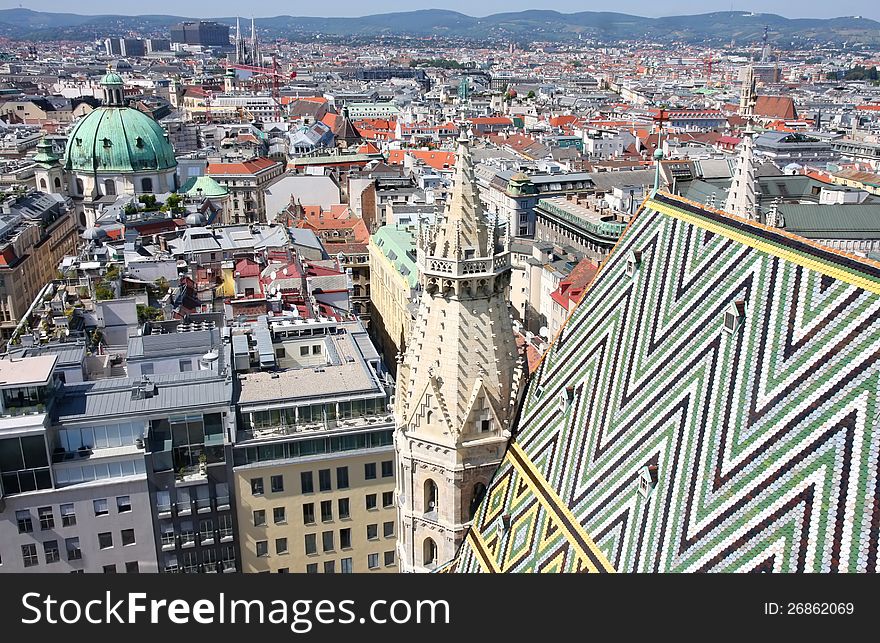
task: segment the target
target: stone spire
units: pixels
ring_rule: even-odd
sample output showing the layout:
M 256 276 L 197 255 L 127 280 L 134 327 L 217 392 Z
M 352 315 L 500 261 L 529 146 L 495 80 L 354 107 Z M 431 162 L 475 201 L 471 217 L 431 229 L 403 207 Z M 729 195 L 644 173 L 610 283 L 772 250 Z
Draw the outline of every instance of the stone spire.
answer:
M 255 20 L 252 16 L 251 25 L 251 37 L 250 42 L 251 64 L 255 66 L 262 66 L 262 58 L 260 54 L 258 40 L 255 25 Z
M 475 508 L 504 453 L 524 372 L 514 335 L 508 304 L 511 268 L 509 242 L 494 223 L 488 223 L 479 199 L 467 137 L 459 138 L 454 186 L 442 221 L 419 231 L 417 258 L 423 290 L 417 315 L 399 370 L 394 412 L 398 428 L 395 439 L 399 465 L 398 490 L 400 520 L 398 546 L 403 571 L 428 571 L 451 559 L 463 539 Z
M 758 221 L 760 217 L 757 206 L 759 190 L 754 159 L 754 153 L 753 131 L 750 122 L 743 135 L 741 149 L 725 204 L 724 210 L 740 217 Z
M 746 68 L 742 84 L 741 91 L 739 109 L 739 114 L 747 119 L 751 119 L 754 115 L 754 111 L 757 101 L 756 80 L 753 67 L 750 63 Z

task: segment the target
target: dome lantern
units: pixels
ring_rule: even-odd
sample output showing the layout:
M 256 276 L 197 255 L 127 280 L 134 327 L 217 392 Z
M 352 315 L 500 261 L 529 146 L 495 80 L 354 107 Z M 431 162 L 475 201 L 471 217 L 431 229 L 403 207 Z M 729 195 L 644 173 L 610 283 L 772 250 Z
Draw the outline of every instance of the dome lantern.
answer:
M 124 106 L 124 82 L 121 76 L 111 70 L 108 65 L 107 73 L 101 79 L 100 83 L 103 89 L 103 105 L 111 107 L 120 107 Z

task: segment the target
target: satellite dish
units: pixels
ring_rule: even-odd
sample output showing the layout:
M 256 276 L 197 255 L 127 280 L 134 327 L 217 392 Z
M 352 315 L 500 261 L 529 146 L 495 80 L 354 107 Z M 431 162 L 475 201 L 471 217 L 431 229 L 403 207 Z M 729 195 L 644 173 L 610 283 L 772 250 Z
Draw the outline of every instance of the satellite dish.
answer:
M 539 330 L 539 335 L 545 339 L 549 339 L 549 330 L 547 326 L 542 326 Z

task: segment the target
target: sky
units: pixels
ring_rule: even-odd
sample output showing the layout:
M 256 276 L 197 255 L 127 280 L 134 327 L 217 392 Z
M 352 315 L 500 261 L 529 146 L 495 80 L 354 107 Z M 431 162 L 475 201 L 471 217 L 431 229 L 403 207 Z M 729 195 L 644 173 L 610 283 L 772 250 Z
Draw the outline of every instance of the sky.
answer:
M 592 10 L 607 10 L 651 17 L 733 10 L 774 13 L 788 17 L 829 17 L 855 15 L 880 20 L 880 4 L 874 0 L 845 0 L 841 3 L 822 0 L 702 0 L 698 3 L 693 0 L 614 0 L 614 2 L 589 0 L 483 0 L 476 5 L 472 0 L 372 0 L 369 4 L 359 0 L 337 0 L 329 4 L 284 0 L 266 0 L 245 4 L 238 0 L 189 0 L 183 3 L 178 0 L 152 0 L 148 3 L 121 3 L 117 0 L 81 0 L 75 4 L 67 0 L 24 0 L 20 2 L 0 0 L 0 8 L 23 7 L 39 11 L 66 12 L 85 14 L 111 13 L 116 14 L 166 14 L 208 18 L 234 15 L 246 7 L 247 11 L 241 17 L 249 17 L 252 13 L 257 17 L 280 15 L 309 16 L 352 16 L 427 8 L 443 8 L 481 17 L 493 13 L 534 9 L 553 9 L 565 13 Z

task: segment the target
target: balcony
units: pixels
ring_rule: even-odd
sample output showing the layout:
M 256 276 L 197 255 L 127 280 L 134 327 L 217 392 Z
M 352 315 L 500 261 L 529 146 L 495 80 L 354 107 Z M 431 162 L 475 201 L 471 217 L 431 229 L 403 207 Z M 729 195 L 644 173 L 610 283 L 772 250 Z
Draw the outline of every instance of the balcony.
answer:
M 173 532 L 167 532 L 161 535 L 161 547 L 163 551 L 170 551 L 176 548 L 176 540 L 175 536 Z
M 195 503 L 197 513 L 206 513 L 211 511 L 211 502 L 210 498 L 196 498 Z
M 185 532 L 180 534 L 180 544 L 181 548 L 190 548 L 195 546 L 195 540 L 196 540 L 194 532 Z
M 194 466 L 182 467 L 177 470 L 175 481 L 178 485 L 184 484 L 183 485 L 203 482 L 207 480 L 207 469 L 201 466 L 198 465 Z
M 234 560 L 225 560 L 221 562 L 223 574 L 224 573 L 236 572 L 236 565 Z
M 220 542 L 223 543 L 232 542 L 234 539 L 233 529 L 229 528 L 223 528 L 219 530 Z
M 159 518 L 171 518 L 172 506 L 170 503 L 164 503 L 162 504 L 157 504 L 157 512 Z

